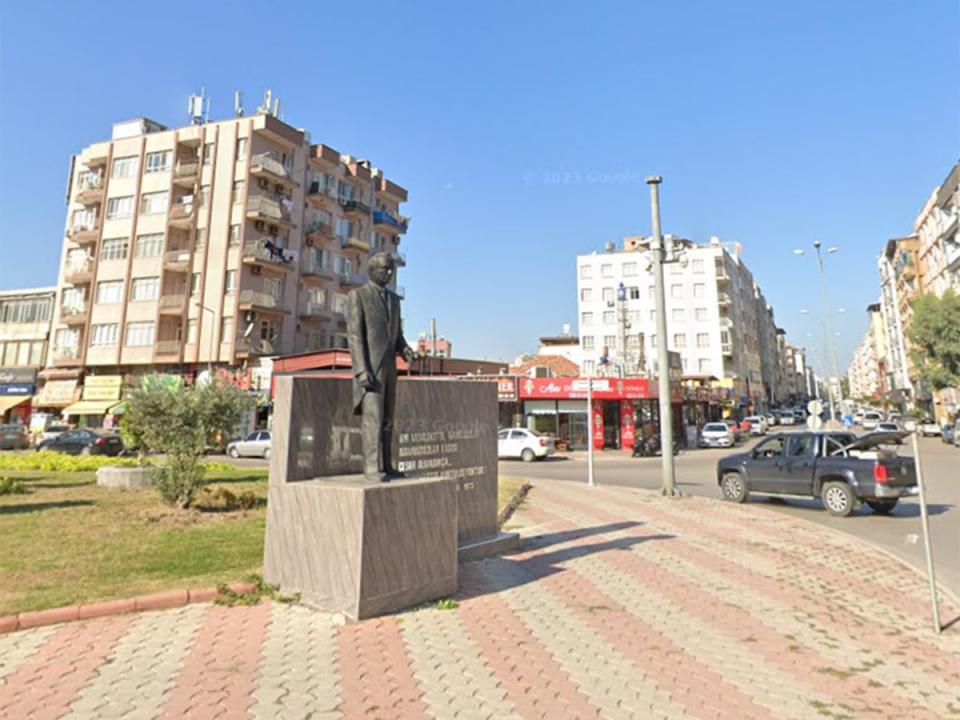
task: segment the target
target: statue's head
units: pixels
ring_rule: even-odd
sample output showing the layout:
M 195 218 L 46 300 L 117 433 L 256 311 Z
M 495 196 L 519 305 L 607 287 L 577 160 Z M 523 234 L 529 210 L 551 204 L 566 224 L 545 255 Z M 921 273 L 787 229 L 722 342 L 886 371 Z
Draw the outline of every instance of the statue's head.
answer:
M 368 263 L 368 274 L 371 281 L 381 287 L 385 287 L 393 278 L 395 273 L 396 267 L 393 257 L 389 254 L 380 252 L 372 256 Z

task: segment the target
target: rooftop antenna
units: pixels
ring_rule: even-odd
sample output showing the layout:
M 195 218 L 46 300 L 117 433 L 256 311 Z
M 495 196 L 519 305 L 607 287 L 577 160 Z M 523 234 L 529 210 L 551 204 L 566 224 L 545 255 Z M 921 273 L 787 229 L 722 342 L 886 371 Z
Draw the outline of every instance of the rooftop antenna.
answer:
M 234 98 L 235 104 L 235 117 L 243 117 L 244 113 L 243 104 L 243 98 L 242 91 L 236 89 Z
M 188 105 L 188 114 L 190 115 L 192 124 L 201 124 L 209 120 L 210 99 L 205 96 L 205 89 L 202 87 L 199 94 L 193 94 L 189 96 Z
M 269 88 L 264 91 L 263 103 L 257 108 L 257 113 L 272 114 L 272 109 L 274 104 L 274 100 L 272 92 Z
M 272 113 L 274 117 L 279 117 L 280 111 L 280 97 L 274 98 L 273 109 Z

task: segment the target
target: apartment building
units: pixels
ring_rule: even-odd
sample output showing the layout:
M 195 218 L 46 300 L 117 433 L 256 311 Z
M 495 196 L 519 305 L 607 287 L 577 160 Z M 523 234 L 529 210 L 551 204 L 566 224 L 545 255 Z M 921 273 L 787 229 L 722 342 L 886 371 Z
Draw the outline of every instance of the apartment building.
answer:
M 906 323 L 904 312 L 908 304 L 901 295 L 901 291 L 909 287 L 915 288 L 915 259 L 917 244 L 916 235 L 903 238 L 893 238 L 888 240 L 878 260 L 881 289 L 880 303 L 885 335 L 887 340 L 888 374 L 888 386 L 895 396 L 894 400 L 914 398 L 913 385 L 910 377 L 905 333 Z
M 56 292 L 55 286 L 31 289 L 0 291 L 0 421 L 28 424 L 38 384 L 37 374 L 46 364 Z
M 760 342 L 768 343 L 776 334 L 771 312 L 758 317 L 758 306 L 767 304 L 737 250 L 728 249 L 715 236 L 706 244 L 697 244 L 688 240 L 671 238 L 678 261 L 664 266 L 669 350 L 679 353 L 685 377 L 711 378 L 718 387 L 725 387 L 738 399 L 747 398 L 757 408 L 766 407 L 770 402 L 763 378 L 764 357 Z M 622 252 L 609 243 L 605 252 L 577 256 L 579 334 L 584 374 L 633 376 L 656 372 L 657 337 L 653 277 L 647 237 L 626 237 Z M 776 374 L 767 367 L 768 376 L 773 379 Z M 769 354 L 767 364 L 777 362 Z
M 208 366 L 234 368 L 255 364 L 263 357 L 345 345 L 345 293 L 366 281 L 366 264 L 375 251 L 391 252 L 401 266 L 405 261 L 398 248 L 408 223 L 399 210 L 409 195 L 370 163 L 311 142 L 309 134 L 264 111 L 252 115 L 170 129 L 146 118 L 114 124 L 112 138 L 89 146 L 71 160 L 67 217 L 55 311 L 53 348 L 47 363 L 51 372 L 180 372 Z

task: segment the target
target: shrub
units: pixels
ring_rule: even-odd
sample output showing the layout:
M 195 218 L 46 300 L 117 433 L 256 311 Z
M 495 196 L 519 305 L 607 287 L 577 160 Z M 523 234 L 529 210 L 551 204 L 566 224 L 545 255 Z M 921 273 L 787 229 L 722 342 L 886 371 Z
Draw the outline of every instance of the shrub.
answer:
M 266 501 L 251 491 L 244 491 L 237 494 L 224 487 L 204 487 L 199 493 L 194 505 L 201 510 L 211 512 L 229 512 L 239 510 L 248 510 L 265 505 Z
M 18 479 L 4 476 L 0 476 L 0 495 L 25 494 L 27 491 L 22 481 Z
M 99 455 L 87 456 L 75 456 L 52 452 L 37 452 L 37 453 L 17 455 L 9 454 L 0 454 L 0 469 L 7 470 L 38 470 L 50 472 L 75 472 L 94 471 L 105 466 L 137 466 L 137 460 L 133 458 L 124 458 Z

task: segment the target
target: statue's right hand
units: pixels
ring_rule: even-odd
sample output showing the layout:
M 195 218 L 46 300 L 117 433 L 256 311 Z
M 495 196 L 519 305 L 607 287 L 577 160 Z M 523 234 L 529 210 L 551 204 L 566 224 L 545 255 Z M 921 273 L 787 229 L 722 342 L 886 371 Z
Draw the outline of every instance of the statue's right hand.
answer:
M 359 375 L 358 380 L 360 385 L 364 390 L 371 391 L 375 390 L 375 384 L 373 379 L 369 373 L 364 372 Z

